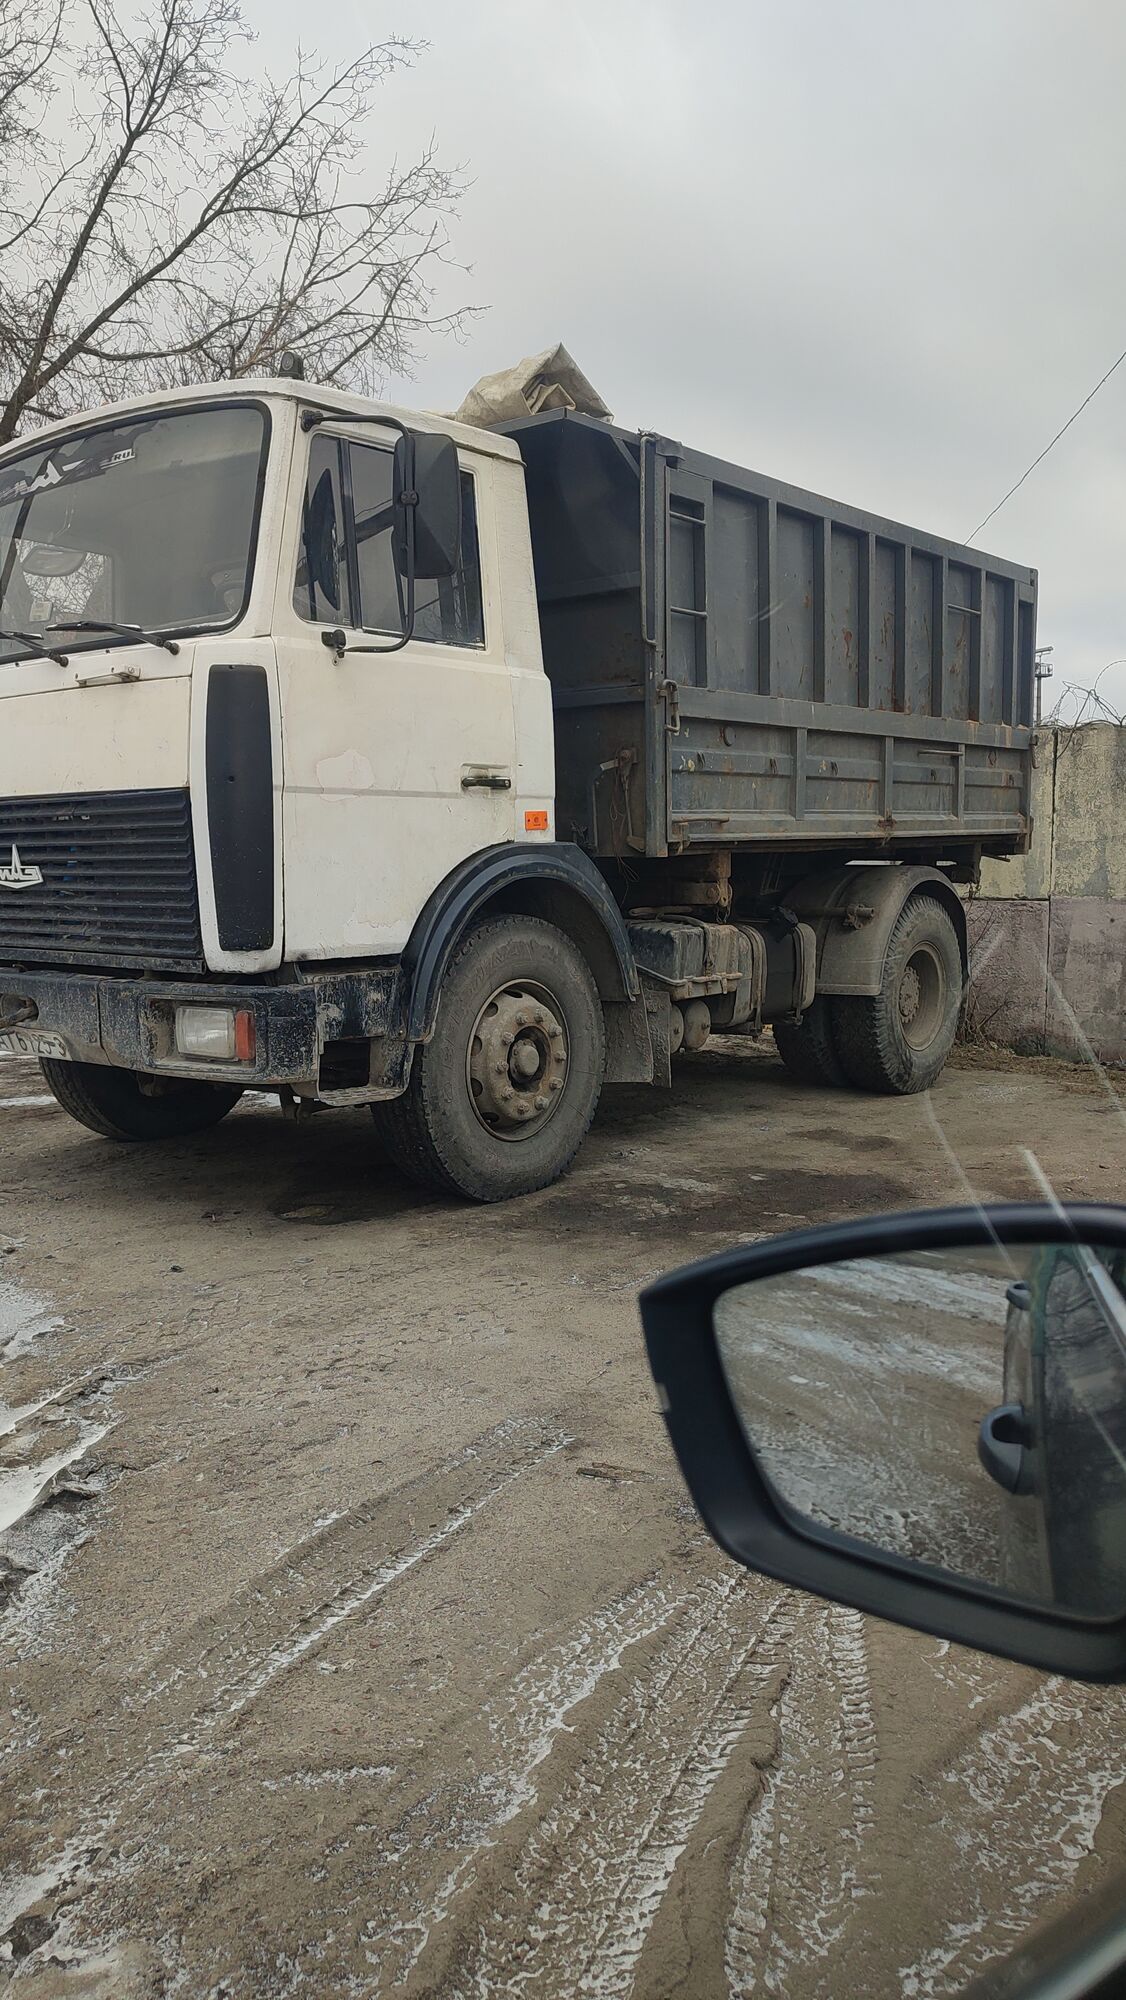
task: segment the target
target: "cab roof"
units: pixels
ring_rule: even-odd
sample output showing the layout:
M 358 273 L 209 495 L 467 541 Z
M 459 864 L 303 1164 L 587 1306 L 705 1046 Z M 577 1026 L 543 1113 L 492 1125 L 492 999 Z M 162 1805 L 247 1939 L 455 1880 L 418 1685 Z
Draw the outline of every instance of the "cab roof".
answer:
M 341 420 L 360 415 L 368 418 L 383 415 L 419 430 L 443 433 L 463 448 L 505 459 L 520 460 L 519 446 L 502 434 L 469 426 L 437 413 L 409 410 L 345 391 L 291 378 L 261 377 L 177 387 L 82 410 L 14 438 L 0 457 L 17 457 L 32 444 L 123 416 L 133 416 L 171 407 L 246 401 L 285 402 L 325 412 L 331 418 Z

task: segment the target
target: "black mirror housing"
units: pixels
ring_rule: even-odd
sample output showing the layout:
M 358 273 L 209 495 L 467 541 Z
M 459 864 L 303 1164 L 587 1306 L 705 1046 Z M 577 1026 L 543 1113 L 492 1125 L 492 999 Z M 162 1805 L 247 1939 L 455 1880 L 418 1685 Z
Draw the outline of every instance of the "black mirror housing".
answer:
M 714 1308 L 733 1288 L 759 1280 L 849 1261 L 999 1245 L 1089 1245 L 1126 1251 L 1126 1207 L 1032 1204 L 891 1215 L 774 1237 L 674 1272 L 646 1288 L 639 1301 L 649 1359 L 670 1438 L 697 1509 L 713 1538 L 740 1564 L 787 1584 L 900 1624 L 1053 1672 L 1098 1681 L 1126 1681 L 1126 1616 L 1082 1617 L 1057 1604 L 1034 1602 L 857 1538 L 836 1528 L 816 1526 L 785 1504 L 747 1439 L 723 1362 Z
M 395 559 L 399 575 L 408 576 L 411 564 L 410 540 L 413 516 L 413 574 L 422 581 L 452 577 L 459 567 L 461 536 L 461 476 L 456 445 L 443 434 L 418 432 L 401 435 L 396 444 L 394 457 Z

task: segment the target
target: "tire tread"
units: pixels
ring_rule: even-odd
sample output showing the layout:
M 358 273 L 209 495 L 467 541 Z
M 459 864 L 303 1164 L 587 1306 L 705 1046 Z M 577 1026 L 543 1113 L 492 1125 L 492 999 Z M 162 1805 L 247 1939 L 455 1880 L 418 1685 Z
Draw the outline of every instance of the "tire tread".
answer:
M 226 1116 L 244 1094 L 240 1089 L 208 1084 L 188 1084 L 193 1109 L 185 1116 L 188 1107 L 182 1095 L 174 1094 L 166 1098 L 140 1099 L 145 1111 L 139 1120 L 130 1119 L 126 1081 L 136 1081 L 135 1072 L 84 1063 L 41 1058 L 40 1065 L 46 1084 L 62 1109 L 74 1120 L 97 1135 L 121 1143 L 133 1143 L 187 1136 L 210 1128 Z M 111 1104 L 115 1092 L 122 1100 L 116 1117 Z M 202 1091 L 214 1091 L 214 1098 L 203 1098 Z
M 565 1153 L 548 1159 L 538 1177 L 522 1177 L 518 1186 L 492 1193 L 468 1184 L 468 1178 L 443 1151 L 440 1135 L 430 1109 L 430 1095 L 435 1086 L 429 1079 L 425 1045 L 415 1051 L 410 1081 L 404 1094 L 371 1107 L 380 1142 L 394 1166 L 420 1186 L 435 1192 L 484 1202 L 534 1192 L 561 1177 L 571 1165 L 589 1129 L 599 1100 L 605 1044 L 598 1052 L 598 1088 L 593 1091 L 584 1120 Z M 468 932 L 454 949 L 442 984 L 445 991 L 467 956 L 480 947 L 482 939 L 507 933 L 540 934 L 545 942 L 573 947 L 565 933 L 542 919 L 519 915 L 492 918 Z M 514 1147 L 513 1167 L 517 1164 L 519 1149 Z M 591 979 L 592 997 L 598 998 Z
M 813 1085 L 839 1087 L 847 1085 L 848 1079 L 836 1048 L 832 1015 L 828 996 L 817 995 L 800 1023 L 779 1021 L 773 1024 L 773 1036 L 780 1056 L 788 1072 L 799 1081 Z
M 916 1064 L 906 1057 L 896 1033 L 896 1020 L 893 1001 L 887 990 L 887 967 L 904 932 L 927 908 L 947 931 L 961 957 L 956 932 L 947 910 L 936 897 L 919 891 L 907 900 L 891 932 L 885 955 L 885 978 L 878 996 L 836 996 L 833 1005 L 833 1026 L 835 1046 L 848 1081 L 855 1087 L 877 1094 L 910 1095 L 929 1088 L 944 1065 L 956 1030 L 957 1011 L 948 1044 L 937 1064 L 932 1059 Z

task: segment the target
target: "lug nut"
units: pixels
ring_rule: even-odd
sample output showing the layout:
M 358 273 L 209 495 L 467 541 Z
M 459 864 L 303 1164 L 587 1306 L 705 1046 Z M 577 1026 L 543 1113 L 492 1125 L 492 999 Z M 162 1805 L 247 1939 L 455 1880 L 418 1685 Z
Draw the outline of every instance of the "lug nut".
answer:
M 498 1076 L 502 1076 L 506 1074 L 507 1066 L 503 1061 L 498 1061 L 494 1066 L 494 1073 Z
M 511 1032 L 506 1031 L 501 1034 L 500 1040 L 502 1046 L 507 1047 L 511 1045 L 514 1038 Z
M 563 1087 L 561 1078 L 555 1077 L 550 1080 L 549 1088 L 551 1092 L 556 1093 Z
M 562 1029 L 557 1023 L 550 1028 L 550 1039 L 557 1040 L 562 1038 Z
M 539 1025 L 542 1025 L 544 1021 L 544 1016 L 542 1010 L 538 1010 L 534 1015 L 534 1022 Z
M 517 1026 L 522 1027 L 527 1026 L 527 1015 L 523 1012 L 518 1012 L 515 1017 Z
M 536 1096 L 534 1103 L 534 1107 L 537 1111 L 541 1111 L 545 1109 L 548 1101 L 546 1097 L 541 1094 Z
M 513 1089 L 510 1085 L 501 1093 L 503 1101 L 509 1102 L 514 1098 L 515 1094 Z

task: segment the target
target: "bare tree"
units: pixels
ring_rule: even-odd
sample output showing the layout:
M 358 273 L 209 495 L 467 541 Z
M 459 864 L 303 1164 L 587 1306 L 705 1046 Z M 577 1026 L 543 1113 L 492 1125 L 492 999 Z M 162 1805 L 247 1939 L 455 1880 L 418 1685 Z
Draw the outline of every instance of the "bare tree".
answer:
M 283 348 L 299 349 L 316 379 L 376 390 L 389 372 L 409 366 L 424 331 L 455 326 L 461 315 L 433 313 L 434 278 L 447 250 L 446 223 L 460 191 L 457 176 L 439 165 L 432 140 L 409 165 L 395 164 L 374 193 L 364 188 L 360 172 L 365 123 L 375 90 L 418 53 L 419 45 L 392 38 L 333 66 L 298 53 L 284 81 L 239 76 L 240 45 L 250 40 L 239 0 L 159 0 L 126 17 L 111 0 L 0 0 L 0 444 L 12 438 L 27 419 L 46 420 L 89 403 L 167 383 L 269 372 Z

